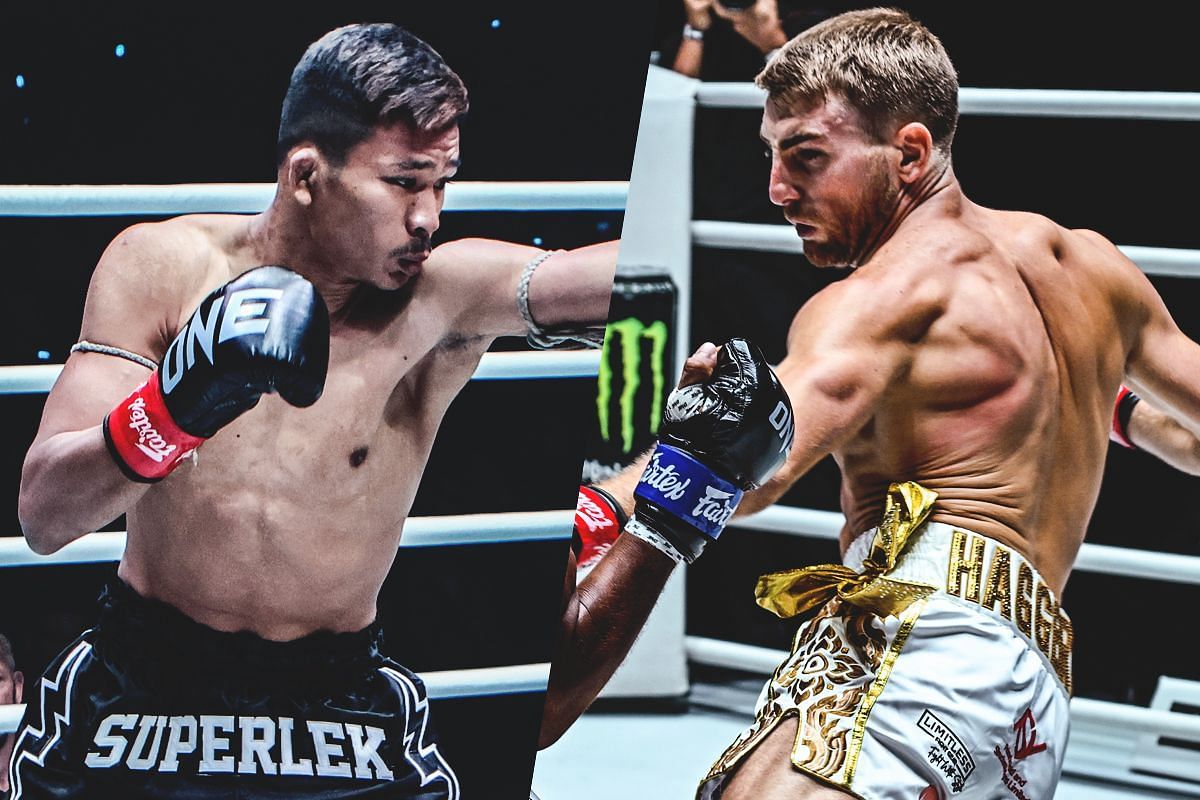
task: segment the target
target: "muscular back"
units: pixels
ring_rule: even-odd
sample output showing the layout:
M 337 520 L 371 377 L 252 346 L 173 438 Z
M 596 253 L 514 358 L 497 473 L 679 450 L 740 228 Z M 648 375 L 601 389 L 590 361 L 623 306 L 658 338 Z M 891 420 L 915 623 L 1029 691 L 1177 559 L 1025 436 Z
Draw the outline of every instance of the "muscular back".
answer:
M 1067 231 L 1036 215 L 998 212 L 966 204 L 960 214 L 904 225 L 871 261 L 817 302 L 819 318 L 853 306 L 853 317 L 866 328 L 879 325 L 888 344 L 879 351 L 879 370 L 887 372 L 871 414 L 831 448 L 843 471 L 843 504 L 850 532 L 860 532 L 878 523 L 887 486 L 892 481 L 915 480 L 940 493 L 933 518 L 997 538 L 1028 554 L 1056 591 L 1061 592 L 1097 497 L 1105 457 L 1111 403 L 1123 373 L 1128 345 L 1124 335 L 1119 287 L 1131 266 L 1095 234 Z M 799 320 L 795 337 L 813 329 Z M 877 316 L 872 322 L 857 319 L 863 312 Z

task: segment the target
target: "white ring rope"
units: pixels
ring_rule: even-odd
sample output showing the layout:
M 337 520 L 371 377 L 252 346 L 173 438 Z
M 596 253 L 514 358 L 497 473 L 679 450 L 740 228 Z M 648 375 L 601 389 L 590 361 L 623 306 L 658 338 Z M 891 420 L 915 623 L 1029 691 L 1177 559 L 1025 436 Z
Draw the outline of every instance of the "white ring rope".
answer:
M 1200 120 L 1200 93 L 1186 92 L 983 88 L 961 87 L 959 91 L 959 112 L 966 115 L 1006 115 L 1191 121 Z M 704 82 L 697 88 L 696 103 L 701 107 L 751 109 L 763 107 L 766 94 L 750 82 Z
M 1076 697 L 1071 700 L 1072 724 L 1087 723 L 1116 727 L 1129 732 L 1136 731 L 1200 742 L 1200 717 L 1193 714 L 1169 712 L 1125 704 Z M 771 675 L 790 653 L 785 651 L 702 637 L 687 636 L 685 642 L 688 659 L 694 663 L 767 675 Z
M 563 378 L 595 378 L 598 373 L 601 352 L 597 350 L 562 350 L 564 351 L 508 352 L 485 353 L 472 379 L 477 380 L 517 380 Z M 0 395 L 42 393 L 49 392 L 63 367 L 59 364 L 0 366 Z
M 559 541 L 569 539 L 573 531 L 574 511 L 551 510 L 541 511 L 432 516 L 410 518 L 405 525 L 400 547 L 405 548 L 490 544 L 536 541 Z M 32 551 L 22 536 L 0 537 L 0 567 L 14 567 L 111 562 L 121 560 L 127 539 L 126 531 L 87 533 L 51 555 L 40 555 Z
M 691 223 L 692 240 L 694 244 L 705 247 L 801 254 L 803 250 L 803 243 L 791 226 L 779 224 L 746 223 L 710 220 L 696 220 Z M 1179 277 L 1200 277 L 1200 250 L 1136 246 L 1122 246 L 1118 248 L 1148 275 Z
M 0 705 L 0 735 L 16 732 L 24 712 L 25 704 L 14 704 L 12 705 Z
M 552 664 L 544 662 L 536 664 L 445 671 L 424 673 L 420 676 L 425 683 L 431 697 L 438 699 L 546 691 Z
M 486 353 L 473 376 L 472 380 L 517 380 L 561 378 L 594 378 L 598 375 L 601 356 L 601 351 L 596 349 L 583 350 L 545 351 L 504 353 L 506 352 Z
M 803 243 L 792 226 L 781 224 L 748 223 L 711 220 L 693 220 L 691 224 L 691 236 L 694 244 L 706 247 L 798 254 L 803 254 Z
M 420 675 L 432 699 L 439 700 L 507 694 L 541 692 L 546 690 L 551 666 L 548 662 L 512 666 L 427 672 Z M 16 732 L 25 708 L 24 704 L 0 705 L 0 735 Z
M 1075 570 L 1188 584 L 1200 584 L 1200 557 L 1084 542 L 1080 549 L 1075 564 Z M 842 513 L 778 505 L 774 505 L 755 514 L 731 521 L 730 525 L 762 531 L 837 540 L 845 520 Z
M 132 185 L 0 185 L 0 216 L 83 216 L 168 215 L 215 212 L 228 213 L 256 213 L 267 207 L 275 194 L 275 183 L 219 183 L 215 184 Z M 478 211 L 623 211 L 629 184 L 623 181 L 497 181 L 475 182 L 464 181 L 447 186 L 444 210 L 451 212 Z

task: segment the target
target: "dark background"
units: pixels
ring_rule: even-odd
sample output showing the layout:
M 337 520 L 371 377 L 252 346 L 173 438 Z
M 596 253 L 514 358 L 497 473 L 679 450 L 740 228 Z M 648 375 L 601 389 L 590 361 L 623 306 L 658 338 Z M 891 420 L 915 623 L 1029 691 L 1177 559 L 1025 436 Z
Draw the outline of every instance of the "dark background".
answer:
M 569 4 L 549 2 L 436 4 L 349 2 L 320 5 L 240 3 L 5 3 L 0 14 L 0 183 L 157 183 L 273 181 L 278 111 L 292 68 L 308 44 L 329 29 L 349 22 L 391 20 L 428 40 L 461 75 L 471 94 L 471 112 L 463 124 L 461 180 L 628 180 L 651 34 L 651 12 L 634 0 L 617 0 L 582 24 Z M 552 542 L 401 550 L 379 601 L 390 655 L 418 671 L 547 662 L 557 625 L 566 543 Z M 470 383 L 446 416 L 413 510 L 413 516 L 573 507 L 594 380 L 531 381 Z M 5 289 L 0 294 L 0 364 L 61 363 L 76 337 L 88 279 L 102 248 L 121 230 L 141 217 L 30 219 L 0 217 L 0 238 L 6 258 Z M 435 702 L 434 720 L 468 797 L 526 798 L 543 699 L 539 693 Z M 0 570 L 0 630 L 12 638 L 20 665 L 32 679 L 55 652 L 91 622 L 94 599 L 113 564 Z M 571 248 L 620 236 L 621 213 L 562 213 L 447 213 L 434 244 L 469 235 Z M 0 535 L 17 535 L 16 498 L 21 461 L 37 427 L 43 396 L 0 396 L 7 424 L 0 467 Z M 500 349 L 523 348 L 521 340 L 507 340 Z
M 1093 228 L 1120 245 L 1200 248 L 1192 191 L 1200 178 L 1194 143 L 1200 138 L 1198 123 L 969 115 L 961 118 L 954 149 L 955 170 L 968 196 L 987 207 L 1038 211 L 1066 226 Z M 1036 3 L 974 4 L 899 2 L 943 40 L 965 87 L 1200 91 L 1200 70 L 1183 55 L 1194 50 L 1194 40 L 1177 7 L 1154 1 L 1101 12 L 1097 5 Z M 1075 625 L 1076 692 L 1083 696 L 1147 704 L 1160 674 L 1200 680 L 1191 648 L 1157 646 L 1177 639 L 1177 614 L 1200 602 L 1200 587 L 1075 572 L 1063 598 Z M 773 362 L 783 357 L 787 325 L 808 296 L 842 275 L 814 269 L 797 256 L 694 248 L 693 343 L 743 334 L 760 343 Z M 752 604 L 753 580 L 763 572 L 838 559 L 835 543 L 757 532 L 735 530 L 689 572 L 689 633 L 786 649 L 796 623 L 781 622 Z M 1146 454 L 1112 445 L 1101 495 L 1087 535 L 1090 542 L 1200 555 L 1200 510 L 1190 501 L 1199 479 L 1180 474 Z M 697 109 L 695 154 L 695 218 L 782 224 L 782 215 L 766 199 L 768 164 L 757 136 L 761 111 Z M 702 77 L 708 80 L 749 81 L 762 66 L 762 57 L 719 19 L 706 35 Z M 1200 340 L 1200 283 L 1190 279 L 1156 277 L 1152 280 L 1185 333 Z M 785 504 L 837 511 L 838 469 L 827 458 L 784 497 Z M 661 66 L 671 65 L 684 18 L 679 0 L 662 0 L 654 39 Z M 781 17 L 790 36 L 819 19 L 864 3 L 782 3 Z

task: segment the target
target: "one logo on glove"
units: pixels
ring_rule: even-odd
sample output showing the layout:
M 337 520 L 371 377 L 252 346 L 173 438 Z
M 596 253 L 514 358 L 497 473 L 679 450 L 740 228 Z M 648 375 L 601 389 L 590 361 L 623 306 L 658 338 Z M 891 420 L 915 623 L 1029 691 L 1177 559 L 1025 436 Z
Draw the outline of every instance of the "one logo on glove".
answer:
M 209 362 L 214 364 L 214 344 L 247 335 L 265 333 L 270 322 L 267 312 L 268 302 L 283 297 L 283 289 L 263 287 L 236 290 L 225 297 L 217 297 L 210 307 L 207 320 L 203 318 L 204 304 L 198 308 L 184 329 L 171 344 L 163 361 L 161 370 L 162 392 L 169 395 L 187 370 L 195 365 L 197 344 Z M 224 314 L 220 313 L 224 302 Z
M 730 502 L 735 496 L 735 492 L 723 491 L 712 486 L 705 486 L 705 497 L 700 498 L 692 512 L 693 516 L 702 518 L 722 527 L 726 524 L 736 511 L 737 501 Z
M 650 463 L 640 479 L 640 484 L 645 484 L 659 491 L 665 499 L 676 500 L 682 499 L 686 495 L 686 491 L 691 482 L 691 478 L 681 479 L 676 471 L 675 465 L 670 464 L 664 465 L 660 461 L 663 451 L 659 450 L 654 453 Z
M 139 395 L 129 406 L 129 420 L 128 427 L 137 432 L 139 440 L 134 444 L 143 454 L 160 464 L 177 449 L 175 445 L 168 443 L 154 426 L 145 410 L 145 400 Z

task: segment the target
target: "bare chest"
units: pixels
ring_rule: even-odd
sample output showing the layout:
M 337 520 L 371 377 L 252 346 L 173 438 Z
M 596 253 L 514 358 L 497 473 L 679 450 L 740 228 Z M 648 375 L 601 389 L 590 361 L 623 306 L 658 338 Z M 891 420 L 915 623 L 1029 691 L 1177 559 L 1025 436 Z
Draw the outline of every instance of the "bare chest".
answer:
M 257 405 L 227 426 L 201 447 L 188 481 L 200 493 L 224 492 L 236 486 L 238 491 L 300 500 L 318 486 L 328 503 L 365 497 L 384 476 L 420 475 L 447 407 L 470 377 L 483 351 L 446 347 L 434 334 L 399 326 L 397 330 L 369 336 L 356 331 L 333 335 L 331 342 L 329 371 L 321 398 L 309 408 L 293 408 L 275 395 L 264 396 Z M 408 487 L 392 487 L 391 496 L 409 496 Z

